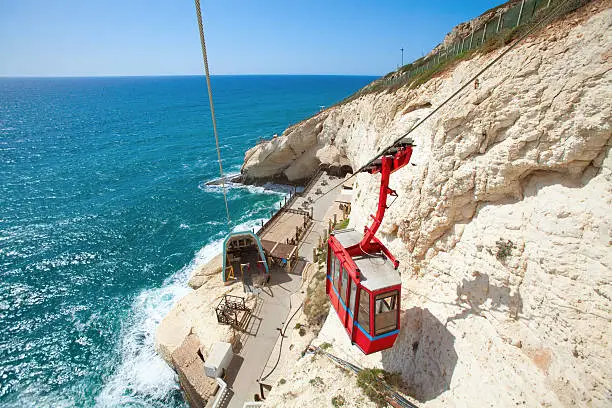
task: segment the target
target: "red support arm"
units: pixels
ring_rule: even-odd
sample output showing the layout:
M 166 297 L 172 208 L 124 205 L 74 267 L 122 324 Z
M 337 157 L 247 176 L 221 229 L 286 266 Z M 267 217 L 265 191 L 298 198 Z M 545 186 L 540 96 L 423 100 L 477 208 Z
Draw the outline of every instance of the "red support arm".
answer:
M 382 251 L 394 264 L 395 268 L 399 267 L 399 263 L 386 247 L 375 237 L 375 235 L 383 220 L 387 208 L 387 201 L 388 195 L 398 196 L 396 192 L 389 188 L 389 184 L 390 174 L 394 172 L 408 164 L 411 158 L 412 150 L 412 146 L 400 147 L 394 155 L 386 155 L 381 158 L 380 164 L 369 170 L 371 174 L 381 172 L 381 180 L 379 192 L 378 207 L 376 216 L 372 216 L 373 222 L 370 227 L 365 227 L 365 233 L 363 238 L 359 244 L 359 250 L 368 253 L 377 252 Z

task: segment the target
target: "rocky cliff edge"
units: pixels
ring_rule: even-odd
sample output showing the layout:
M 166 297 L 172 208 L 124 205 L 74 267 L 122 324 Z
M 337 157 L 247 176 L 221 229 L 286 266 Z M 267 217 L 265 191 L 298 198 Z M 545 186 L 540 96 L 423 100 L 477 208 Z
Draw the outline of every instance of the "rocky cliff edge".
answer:
M 332 312 L 318 338 L 332 343 L 332 352 L 367 366 L 376 366 L 401 374 L 408 390 L 426 406 L 579 406 L 606 407 L 612 405 L 612 314 L 612 158 L 610 154 L 612 103 L 611 1 L 593 1 L 525 40 L 411 135 L 415 140 L 414 164 L 392 174 L 390 186 L 400 194 L 388 213 L 378 235 L 402 261 L 402 331 L 393 349 L 365 357 L 350 345 Z M 501 49 L 463 61 L 417 88 L 367 94 L 325 111 L 288 129 L 282 136 L 248 150 L 242 172 L 249 178 L 285 177 L 292 181 L 313 173 L 320 164 L 358 168 L 452 94 L 462 84 L 499 53 Z M 351 225 L 361 229 L 376 207 L 378 177 L 361 173 L 356 178 Z M 307 396 L 288 394 L 291 384 L 318 367 L 315 360 L 287 372 L 288 382 L 272 392 L 268 406 L 304 406 Z

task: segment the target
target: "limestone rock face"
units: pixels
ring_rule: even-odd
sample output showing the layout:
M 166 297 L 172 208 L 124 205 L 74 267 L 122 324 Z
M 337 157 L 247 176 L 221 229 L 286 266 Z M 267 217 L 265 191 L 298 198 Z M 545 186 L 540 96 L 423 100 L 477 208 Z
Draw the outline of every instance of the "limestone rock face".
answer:
M 392 135 L 397 136 L 406 129 L 407 123 L 401 118 L 394 122 L 395 110 L 404 104 L 402 100 L 397 100 L 397 95 L 391 94 L 365 96 L 351 103 L 332 108 L 287 129 L 281 136 L 260 144 L 247 151 L 241 173 L 249 180 L 285 179 L 292 182 L 306 179 L 317 171 L 321 164 L 334 167 L 350 166 L 354 168 L 356 164 L 368 159 L 368 155 L 375 150 L 380 141 L 380 131 L 388 137 Z M 362 150 L 361 157 L 354 157 L 355 152 Z
M 402 263 L 402 331 L 393 349 L 365 357 L 350 344 L 332 312 L 320 334 L 320 340 L 333 343 L 337 354 L 359 363 L 401 373 L 408 389 L 426 406 L 484 406 L 606 407 L 612 405 L 612 312 L 612 54 L 612 1 L 595 1 L 547 27 L 509 52 L 502 60 L 411 134 L 416 146 L 412 161 L 417 167 L 408 166 L 391 175 L 391 186 L 400 196 L 391 206 L 378 235 Z M 277 159 L 271 163 L 246 160 L 243 170 L 248 175 L 288 173 L 300 151 L 312 160 L 347 160 L 355 170 L 439 105 L 475 73 L 499 54 L 502 49 L 461 62 L 417 88 L 366 95 L 328 110 L 287 130 L 276 142 L 254 148 L 264 161 L 263 151 Z M 360 230 L 376 210 L 379 177 L 363 173 L 357 176 L 350 224 Z M 320 154 L 330 148 L 338 149 L 333 159 Z M 299 138 L 302 147 L 288 154 Z
M 218 280 L 222 270 L 223 255 L 220 252 L 220 254 L 211 259 L 211 260 L 195 270 L 188 281 L 188 285 L 193 289 L 197 289 L 207 282 L 213 279 L 217 279 Z
M 341 159 L 337 158 L 338 151 L 328 144 L 328 140 L 321 134 L 322 130 L 321 118 L 324 114 L 310 119 L 288 129 L 279 137 L 275 137 L 270 141 L 259 144 L 247 151 L 241 173 L 249 180 L 277 178 L 285 178 L 290 181 L 302 180 L 314 173 L 322 161 L 327 162 Z
M 201 344 L 202 353 L 206 357 L 207 353 L 214 343 L 219 341 L 226 342 L 233 342 L 233 331 L 230 326 L 218 324 L 215 309 L 224 294 L 231 294 L 244 297 L 242 286 L 236 284 L 228 286 L 224 286 L 218 274 L 208 280 L 196 290 L 192 291 L 184 297 L 179 300 L 161 322 L 157 329 L 155 347 L 157 352 L 170 366 L 174 367 L 172 356 L 190 334 L 195 336 Z M 253 307 L 255 299 L 251 297 L 246 299 L 247 307 Z

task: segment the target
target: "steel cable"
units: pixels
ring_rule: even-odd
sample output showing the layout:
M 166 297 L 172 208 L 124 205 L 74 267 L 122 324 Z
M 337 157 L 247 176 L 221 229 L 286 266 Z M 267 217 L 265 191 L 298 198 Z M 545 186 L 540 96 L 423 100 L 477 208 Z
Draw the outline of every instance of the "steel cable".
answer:
M 212 122 L 216 146 L 217 155 L 224 200 L 227 218 L 227 223 L 228 229 L 231 233 L 231 221 L 227 197 L 227 193 L 225 183 L 222 164 L 216 120 L 211 86 L 209 69 L 206 46 L 205 42 L 201 11 L 200 2 L 199 0 L 195 0 L 195 4 L 199 30 L 202 53 L 205 71 L 209 102 L 210 106 Z

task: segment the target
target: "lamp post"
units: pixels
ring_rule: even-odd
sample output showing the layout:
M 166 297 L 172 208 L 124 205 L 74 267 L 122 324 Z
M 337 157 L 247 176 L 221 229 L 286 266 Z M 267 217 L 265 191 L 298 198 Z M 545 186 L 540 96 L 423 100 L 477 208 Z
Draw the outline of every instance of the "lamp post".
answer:
M 399 49 L 401 50 L 401 66 L 405 65 L 403 63 L 403 56 L 404 48 Z

